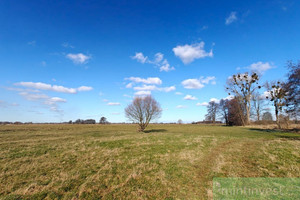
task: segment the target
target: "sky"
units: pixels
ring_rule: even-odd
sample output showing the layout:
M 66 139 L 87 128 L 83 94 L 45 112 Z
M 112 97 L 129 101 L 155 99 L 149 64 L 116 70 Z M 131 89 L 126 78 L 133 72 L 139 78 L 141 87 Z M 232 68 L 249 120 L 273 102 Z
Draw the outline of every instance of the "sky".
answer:
M 285 80 L 287 71 L 286 64 L 288 60 L 298 61 L 300 51 L 300 1 L 278 0 L 254 1 L 221 1 L 182 1 L 178 0 L 168 1 L 113 1 L 91 1 L 87 0 L 77 1 L 21 1 L 1 0 L 0 8 L 0 121 L 43 122 L 61 122 L 79 119 L 92 119 L 99 120 L 101 116 L 105 116 L 109 122 L 128 122 L 124 114 L 124 109 L 135 96 L 152 95 L 160 104 L 163 110 L 162 117 L 156 122 L 175 122 L 179 119 L 188 122 L 203 120 L 206 113 L 206 106 L 209 101 L 217 101 L 223 98 L 229 98 L 225 88 L 226 81 L 232 74 L 255 71 L 261 75 L 261 84 L 267 80 Z

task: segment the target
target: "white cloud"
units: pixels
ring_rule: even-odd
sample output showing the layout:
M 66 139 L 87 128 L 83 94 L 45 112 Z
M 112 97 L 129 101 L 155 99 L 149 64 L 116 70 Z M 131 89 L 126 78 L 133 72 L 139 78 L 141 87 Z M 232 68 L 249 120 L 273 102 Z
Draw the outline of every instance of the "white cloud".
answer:
M 274 66 L 273 66 L 268 62 L 262 63 L 264 62 L 256 62 L 258 63 L 254 63 L 247 67 L 249 69 L 260 74 L 262 74 L 266 71 L 272 68 L 274 68 Z
M 58 97 L 52 97 L 50 100 L 53 102 L 67 102 L 66 99 L 65 99 Z
M 176 87 L 175 86 L 172 86 L 168 87 L 160 88 L 157 90 L 161 91 L 168 92 L 176 90 Z
M 74 94 L 81 91 L 89 91 L 93 89 L 92 87 L 82 86 L 78 88 L 69 88 L 62 86 L 48 84 L 40 82 L 20 82 L 13 84 L 19 86 L 20 86 L 37 89 L 40 90 L 48 90 L 57 92 L 68 93 Z
M 210 52 L 206 52 L 204 49 L 205 42 L 204 44 L 203 40 L 202 42 L 189 45 L 188 44 L 181 46 L 179 45 L 174 48 L 173 49 L 174 54 L 181 59 L 184 64 L 187 64 L 192 62 L 196 59 L 208 57 L 212 57 L 213 55 L 212 49 Z
M 132 88 L 133 84 L 134 83 L 128 83 L 126 86 L 126 88 Z
M 104 102 L 108 102 L 110 100 L 105 99 L 101 100 Z
M 146 91 L 150 90 L 151 91 L 159 89 L 155 86 L 153 85 L 144 85 L 140 87 L 134 87 L 133 89 L 138 91 L 142 91 L 142 90 Z
M 78 88 L 77 87 L 77 91 L 81 92 L 82 91 L 89 91 L 93 90 L 93 88 L 88 86 L 82 86 Z
M 214 84 L 212 85 L 216 84 L 215 78 L 216 79 L 214 76 L 210 76 L 205 78 L 203 77 L 198 78 L 200 79 L 187 79 L 183 81 L 182 81 L 181 85 L 182 84 L 184 88 L 189 89 L 200 89 L 204 87 L 206 83 L 207 84 Z
M 161 88 L 154 85 L 142 85 L 144 86 L 135 87 L 132 89 L 139 91 L 154 91 L 154 90 L 158 91 L 169 92 L 177 89 L 176 88 L 175 86 L 165 87 Z
M 168 63 L 167 59 L 164 59 L 164 55 L 163 54 L 159 52 L 154 55 L 154 59 L 152 60 L 148 59 L 148 57 L 143 55 L 143 53 L 141 52 L 137 53 L 133 56 L 131 58 L 138 61 L 139 62 L 144 64 L 145 63 L 154 64 L 154 65 L 159 67 L 160 71 L 164 71 L 166 72 L 170 71 L 175 70 L 175 68 L 170 66 L 169 61 Z
M 211 102 L 219 103 L 221 101 L 219 99 L 215 98 L 211 98 L 210 101 Z
M 110 102 L 108 103 L 107 104 L 107 105 L 112 106 L 119 106 L 121 104 L 118 102 Z
M 34 94 L 27 92 L 20 92 L 19 95 L 23 96 L 25 98 L 30 101 L 33 101 L 43 99 L 48 99 L 49 97 L 47 95 L 43 94 Z
M 229 101 L 233 99 L 235 97 L 232 95 L 230 95 L 222 99 L 225 100 L 229 100 Z
M 182 99 L 187 100 L 196 100 L 198 99 L 194 96 L 190 95 L 187 95 Z
M 139 91 L 135 93 L 135 96 L 144 96 L 151 95 L 151 91 Z
M 208 106 L 209 105 L 208 102 L 205 102 L 201 103 L 197 103 L 196 106 Z
M 148 57 L 143 55 L 143 53 L 141 52 L 137 52 L 139 53 L 135 53 L 135 56 L 131 56 L 131 58 L 138 61 L 139 62 L 144 64 L 145 63 L 148 61 Z
M 204 84 L 209 84 L 210 83 L 214 85 L 217 83 L 215 81 L 216 77 L 214 76 L 209 76 L 205 78 L 204 77 L 200 77 L 200 82 Z
M 187 107 L 183 105 L 177 105 L 176 108 L 180 109 L 185 108 Z
M 162 84 L 162 82 L 160 78 L 156 77 L 149 77 L 146 79 L 138 77 L 128 77 L 130 78 L 125 78 L 125 80 L 129 80 L 135 83 L 139 83 L 152 84 L 158 85 Z
M 225 19 L 225 24 L 228 25 L 232 23 L 237 20 L 237 16 L 235 15 L 238 13 L 235 12 L 231 12 L 229 16 Z
M 199 89 L 204 87 L 204 84 L 201 83 L 199 79 L 189 79 L 182 81 L 182 84 L 184 88 L 189 89 Z
M 68 53 L 66 57 L 71 60 L 72 60 L 74 64 L 82 64 L 87 63 L 87 62 L 91 57 L 92 56 L 85 55 L 81 53 L 75 54 Z
M 166 59 L 161 63 L 159 64 L 160 66 L 160 71 L 165 71 L 166 72 L 170 71 L 175 70 L 175 68 L 170 66 L 170 65 Z
M 155 63 L 159 63 L 163 60 L 164 56 L 162 53 L 159 52 L 155 54 L 155 58 L 154 61 Z
M 59 97 L 50 97 L 44 94 L 38 93 L 34 93 L 34 94 L 27 92 L 21 92 L 18 94 L 22 96 L 29 101 L 36 101 L 48 106 L 51 111 L 56 111 L 54 112 L 62 113 L 63 111 L 58 108 L 58 104 L 56 103 L 63 103 L 67 102 L 67 100 Z
M 175 92 L 176 95 L 183 95 L 183 93 L 179 92 Z

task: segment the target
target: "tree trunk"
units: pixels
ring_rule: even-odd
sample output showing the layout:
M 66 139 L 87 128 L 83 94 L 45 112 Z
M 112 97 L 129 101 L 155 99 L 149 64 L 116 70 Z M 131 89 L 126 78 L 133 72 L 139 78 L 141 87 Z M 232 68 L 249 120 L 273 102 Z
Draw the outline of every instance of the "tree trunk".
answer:
M 281 129 L 281 126 L 280 121 L 278 115 L 278 108 L 279 107 L 275 106 L 275 110 L 276 122 L 278 126 L 279 129 Z

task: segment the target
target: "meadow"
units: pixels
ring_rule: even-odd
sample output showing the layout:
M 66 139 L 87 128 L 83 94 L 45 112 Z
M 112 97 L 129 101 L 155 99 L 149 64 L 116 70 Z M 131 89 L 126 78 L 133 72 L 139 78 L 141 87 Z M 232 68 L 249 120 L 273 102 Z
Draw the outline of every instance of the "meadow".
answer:
M 152 124 L 147 128 L 145 133 L 138 133 L 136 125 L 114 124 L 104 125 L 8 125 L 0 126 L 0 199 L 141 199 L 212 199 L 212 177 L 300 177 L 300 133 L 269 130 L 247 127 L 232 127 L 205 125 L 190 125 L 166 124 L 156 125 Z

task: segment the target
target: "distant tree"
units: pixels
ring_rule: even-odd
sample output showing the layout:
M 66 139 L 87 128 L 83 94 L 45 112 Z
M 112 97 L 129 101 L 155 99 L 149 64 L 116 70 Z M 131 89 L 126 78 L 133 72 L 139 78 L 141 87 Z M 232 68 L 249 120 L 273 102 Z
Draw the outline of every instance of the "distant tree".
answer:
M 83 121 L 84 120 L 78 119 L 73 123 L 77 124 L 81 124 Z
M 273 121 L 273 118 L 271 113 L 267 111 L 268 112 L 264 112 L 262 116 L 262 120 L 265 121 Z
M 255 92 L 254 92 L 251 97 L 253 108 L 254 112 L 256 116 L 256 120 L 259 121 L 261 120 L 261 113 L 263 112 L 265 105 L 265 97 L 260 94 L 261 93 Z
M 221 118 L 225 121 L 226 125 L 229 125 L 228 115 L 229 109 L 229 100 L 225 99 L 226 100 L 222 99 L 221 98 L 219 105 L 219 113 L 218 113 Z
M 279 115 L 285 105 L 287 99 L 286 95 L 287 96 L 286 90 L 284 88 L 284 83 L 278 81 L 276 82 L 269 83 L 268 81 L 265 85 L 268 91 L 266 92 L 268 93 L 266 97 L 268 99 L 273 103 L 275 110 L 276 123 L 277 123 L 279 129 L 281 129 L 280 118 L 279 120 Z
M 184 123 L 183 122 L 180 118 L 177 123 L 180 124 Z
M 214 101 L 210 101 L 207 107 L 206 121 L 210 121 L 214 124 L 215 124 L 219 108 L 219 104 Z
M 135 97 L 132 103 L 125 108 L 125 116 L 131 121 L 139 124 L 139 128 L 138 131 L 144 131 L 150 122 L 150 121 L 158 118 L 161 116 L 162 110 L 159 104 L 153 97 L 149 95 L 150 96 L 140 97 Z
M 244 108 L 246 115 L 245 114 L 246 119 L 244 124 L 250 124 L 250 120 L 251 102 L 251 96 L 256 89 L 262 87 L 260 86 L 256 86 L 257 83 L 258 85 L 259 77 L 256 73 L 251 73 L 251 75 L 250 75 L 246 72 L 247 73 L 234 75 L 229 80 L 228 78 L 226 90 L 229 92 L 229 96 L 232 93 L 239 99 L 244 107 Z
M 93 119 L 86 119 L 88 120 L 84 120 L 83 123 L 86 124 L 95 124 L 97 122 Z
M 235 98 L 229 101 L 228 104 L 228 124 L 230 125 L 243 126 L 245 125 L 245 121 L 246 117 L 245 118 L 245 113 L 244 109 L 245 109 L 241 101 L 238 97 L 235 97 Z
M 108 122 L 106 117 L 101 117 L 99 123 L 102 124 L 107 124 Z
M 293 61 L 289 61 L 287 66 L 289 70 L 288 76 L 288 80 L 287 81 L 284 85 L 284 89 L 285 89 L 287 93 L 286 95 L 287 99 L 286 104 L 287 111 L 295 120 L 297 124 L 297 121 L 300 116 L 300 62 L 296 63 L 298 64 L 291 62 Z
M 72 120 L 71 120 L 67 123 L 72 124 Z

